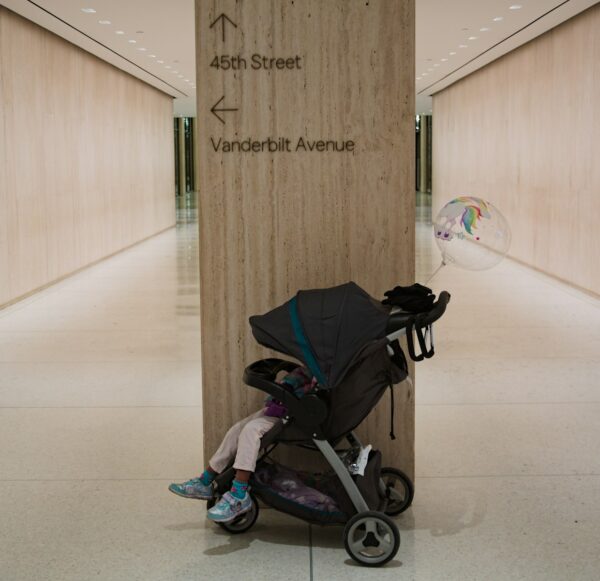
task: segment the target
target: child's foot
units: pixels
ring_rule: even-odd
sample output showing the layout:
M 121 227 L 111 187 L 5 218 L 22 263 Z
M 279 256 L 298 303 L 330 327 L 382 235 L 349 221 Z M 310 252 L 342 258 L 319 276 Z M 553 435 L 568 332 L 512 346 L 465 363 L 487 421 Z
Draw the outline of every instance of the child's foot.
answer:
M 239 516 L 251 510 L 252 506 L 252 500 L 247 491 L 242 499 L 238 499 L 229 492 L 226 492 L 217 504 L 208 511 L 207 515 L 209 519 L 215 522 L 227 523 L 235 519 Z
M 170 491 L 182 497 L 196 499 L 209 500 L 213 498 L 213 488 L 211 484 L 205 485 L 200 478 L 194 478 L 181 484 L 173 483 L 168 487 Z

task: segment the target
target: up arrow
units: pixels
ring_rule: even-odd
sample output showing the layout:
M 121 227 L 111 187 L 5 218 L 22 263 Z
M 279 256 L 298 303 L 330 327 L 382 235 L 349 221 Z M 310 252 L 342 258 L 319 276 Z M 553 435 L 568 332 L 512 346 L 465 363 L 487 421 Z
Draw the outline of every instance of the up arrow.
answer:
M 221 21 L 222 27 L 222 39 L 224 43 L 225 41 L 225 33 L 226 21 L 227 21 L 237 29 L 237 25 L 228 17 L 223 13 L 218 17 L 214 20 L 214 21 L 210 26 L 210 28 L 212 28 L 220 21 Z

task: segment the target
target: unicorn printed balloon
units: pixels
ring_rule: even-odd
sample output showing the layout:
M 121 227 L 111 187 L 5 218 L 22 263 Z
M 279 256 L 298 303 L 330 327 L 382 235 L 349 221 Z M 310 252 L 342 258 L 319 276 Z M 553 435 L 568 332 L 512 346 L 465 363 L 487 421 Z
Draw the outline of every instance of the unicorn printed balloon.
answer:
M 501 261 L 509 250 L 511 236 L 508 222 L 496 207 L 483 199 L 471 196 L 461 196 L 452 200 L 441 209 L 436 218 L 433 225 L 436 242 L 442 254 L 443 263 L 450 264 L 471 270 L 483 270 L 493 267 Z

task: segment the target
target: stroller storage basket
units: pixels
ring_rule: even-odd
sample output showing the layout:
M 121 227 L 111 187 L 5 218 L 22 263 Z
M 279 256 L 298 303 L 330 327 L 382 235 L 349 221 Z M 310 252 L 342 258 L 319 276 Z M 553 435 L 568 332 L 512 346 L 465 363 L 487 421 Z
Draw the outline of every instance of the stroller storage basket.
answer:
M 253 492 L 264 502 L 276 509 L 311 523 L 320 525 L 343 524 L 356 512 L 343 486 L 335 473 L 319 474 L 312 474 L 296 471 L 270 460 L 262 460 L 257 466 L 251 484 Z M 377 451 L 372 451 L 363 476 L 355 476 L 354 479 L 360 491 L 364 496 L 370 509 L 375 510 L 380 508 L 384 500 L 379 487 L 381 463 L 381 454 Z
M 253 492 L 266 504 L 278 510 L 296 517 L 313 524 L 324 525 L 344 524 L 349 518 L 331 497 L 316 489 L 312 478 L 306 474 L 301 475 L 277 463 L 263 461 L 258 465 L 251 484 Z

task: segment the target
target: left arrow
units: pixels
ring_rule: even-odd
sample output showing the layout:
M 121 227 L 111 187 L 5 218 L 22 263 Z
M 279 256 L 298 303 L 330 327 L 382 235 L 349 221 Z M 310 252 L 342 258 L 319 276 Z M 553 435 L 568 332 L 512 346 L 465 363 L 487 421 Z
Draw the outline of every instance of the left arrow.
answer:
M 215 105 L 214 104 L 210 111 L 225 125 L 225 120 L 217 113 L 228 112 L 233 112 L 238 110 L 238 108 L 217 108 L 224 100 L 225 96 L 223 95 Z
M 226 21 L 228 22 L 236 28 L 237 28 L 237 24 L 236 24 L 228 17 L 223 13 L 218 17 L 210 24 L 210 28 L 212 28 L 219 22 L 221 22 L 222 28 L 222 41 L 225 42 L 225 33 Z

